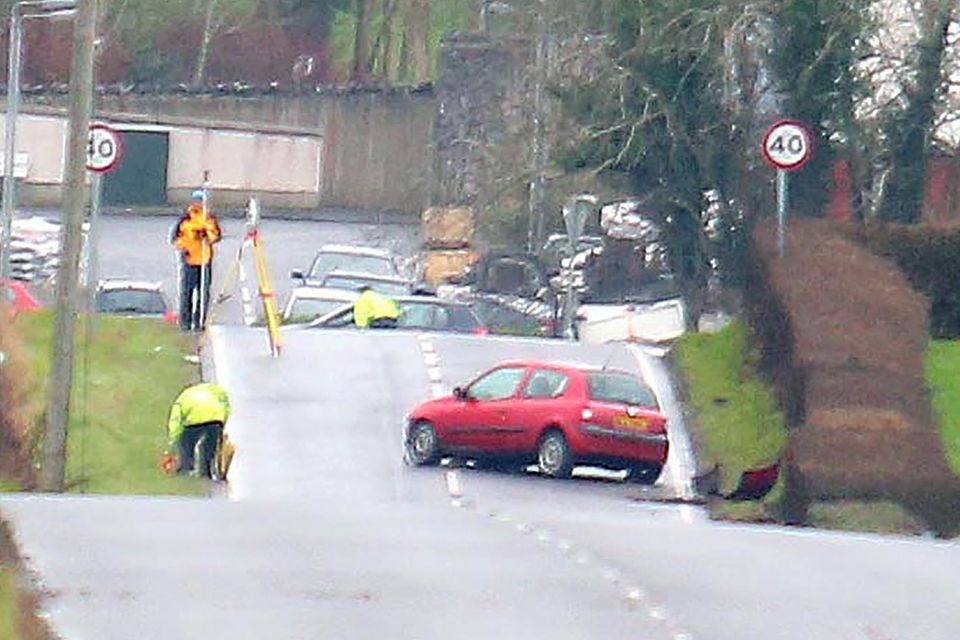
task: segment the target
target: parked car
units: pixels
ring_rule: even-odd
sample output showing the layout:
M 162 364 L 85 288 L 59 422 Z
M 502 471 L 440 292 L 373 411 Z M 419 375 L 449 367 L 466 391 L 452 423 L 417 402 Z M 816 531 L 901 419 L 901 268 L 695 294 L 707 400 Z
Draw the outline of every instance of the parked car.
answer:
M 132 317 L 157 317 L 171 323 L 177 323 L 177 313 L 172 308 L 162 290 L 160 283 L 132 280 L 110 279 L 99 281 L 95 295 L 94 310 L 99 313 Z
M 40 309 L 42 306 L 23 283 L 16 280 L 0 280 L 0 298 L 9 305 L 14 315 L 21 312 L 28 312 Z
M 290 272 L 291 279 L 300 280 L 303 285 L 320 285 L 325 277 L 335 271 L 372 274 L 377 276 L 400 277 L 399 259 L 389 250 L 372 247 L 353 245 L 341 245 L 329 244 L 321 247 L 316 253 L 310 266 L 306 271 L 296 269 Z
M 455 388 L 451 396 L 425 402 L 415 408 L 407 418 L 405 441 L 407 461 L 415 465 L 433 464 L 446 454 L 508 459 L 523 465 L 535 462 L 543 475 L 554 477 L 569 477 L 576 464 L 628 469 L 630 479 L 647 484 L 655 483 L 666 461 L 669 445 L 664 416 L 652 391 L 631 373 L 614 369 L 536 361 L 519 361 L 501 364 L 483 373 L 466 385 Z
M 436 332 L 459 333 L 478 335 L 488 335 L 488 330 L 467 305 L 430 296 L 416 296 L 395 297 L 401 309 L 401 314 L 398 320 L 398 328 L 412 330 Z M 349 305 L 309 323 L 309 327 L 324 328 L 354 327 L 353 307 Z
M 339 288 L 303 286 L 292 290 L 286 303 L 282 316 L 282 321 L 286 324 L 307 323 L 353 303 L 360 295 L 356 291 Z
M 534 313 L 521 311 L 508 303 L 493 296 L 480 296 L 471 300 L 470 306 L 480 320 L 489 330 L 491 334 L 540 337 L 550 337 L 554 335 L 555 324 L 551 313 L 538 315 Z
M 358 272 L 338 271 L 327 274 L 323 279 L 319 281 L 318 286 L 326 288 L 346 290 L 356 292 L 362 286 L 367 286 L 380 293 L 392 297 L 408 295 L 414 292 L 415 286 L 411 281 L 395 276 L 380 275 Z

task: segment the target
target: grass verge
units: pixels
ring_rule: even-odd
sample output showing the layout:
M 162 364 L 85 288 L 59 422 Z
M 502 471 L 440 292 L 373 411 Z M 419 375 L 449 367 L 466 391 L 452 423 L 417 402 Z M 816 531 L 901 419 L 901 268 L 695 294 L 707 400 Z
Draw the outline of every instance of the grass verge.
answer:
M 170 404 L 182 388 L 195 375 L 196 366 L 185 361 L 184 356 L 194 352 L 195 338 L 183 334 L 174 327 L 156 320 L 98 316 L 89 341 L 82 322 L 77 337 L 68 442 L 67 481 L 70 492 L 122 494 L 202 494 L 208 489 L 199 479 L 165 475 L 159 467 L 160 456 L 166 443 L 166 419 Z M 52 349 L 52 312 L 21 315 L 17 323 L 30 369 L 28 373 L 34 387 L 32 412 L 38 425 L 42 425 Z
M 40 596 L 28 584 L 15 543 L 6 524 L 0 521 L 0 640 L 52 640 L 56 638 L 49 626 L 37 615 L 37 604 Z
M 754 372 L 748 328 L 738 320 L 719 332 L 689 334 L 681 339 L 677 347 L 677 361 L 687 392 L 689 402 L 694 412 L 698 439 L 708 459 L 719 465 L 721 474 L 721 489 L 726 495 L 735 489 L 743 471 L 764 467 L 774 463 L 782 453 L 787 443 L 787 431 L 784 418 L 770 389 Z
M 942 439 L 950 467 L 955 473 L 960 474 L 960 340 L 931 341 L 926 354 L 925 363 L 925 373 L 927 385 L 932 392 L 932 403 L 938 419 Z

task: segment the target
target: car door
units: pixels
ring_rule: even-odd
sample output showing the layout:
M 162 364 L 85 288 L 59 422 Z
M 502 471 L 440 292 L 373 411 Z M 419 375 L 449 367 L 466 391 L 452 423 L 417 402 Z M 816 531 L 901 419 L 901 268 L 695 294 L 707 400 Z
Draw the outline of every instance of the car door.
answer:
M 511 416 L 511 407 L 515 404 L 517 393 L 526 375 L 526 366 L 505 366 L 494 369 L 472 382 L 465 391 L 464 409 L 460 423 L 452 428 L 451 444 L 465 450 L 481 452 L 492 452 L 505 451 L 509 446 L 510 435 L 520 429 Z
M 536 447 L 539 436 L 545 426 L 552 424 L 564 424 L 567 420 L 564 415 L 565 396 L 570 384 L 569 375 L 556 369 L 538 368 L 532 371 L 512 411 L 511 421 L 522 428 L 514 433 L 512 447 L 516 450 L 531 450 Z

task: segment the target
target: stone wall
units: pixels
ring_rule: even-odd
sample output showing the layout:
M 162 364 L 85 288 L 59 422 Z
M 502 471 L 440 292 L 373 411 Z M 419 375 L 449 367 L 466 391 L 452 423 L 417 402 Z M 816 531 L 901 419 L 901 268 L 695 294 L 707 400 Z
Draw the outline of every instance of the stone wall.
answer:
M 283 194 L 282 189 L 273 194 L 273 205 L 294 207 L 339 206 L 418 212 L 428 203 L 432 182 L 431 135 L 434 112 L 434 99 L 431 91 L 374 90 L 303 95 L 281 94 L 237 95 L 171 93 L 157 94 L 99 94 L 94 116 L 134 127 L 235 129 L 239 131 L 296 136 L 323 136 L 319 198 L 304 199 L 301 194 Z M 65 95 L 33 94 L 24 96 L 22 112 L 46 115 L 65 115 L 68 103 Z M 29 198 L 43 199 L 43 195 L 32 186 L 21 191 L 21 201 L 30 204 Z M 60 185 L 46 185 L 45 190 L 59 193 Z M 270 200 L 271 193 L 265 193 L 265 201 Z

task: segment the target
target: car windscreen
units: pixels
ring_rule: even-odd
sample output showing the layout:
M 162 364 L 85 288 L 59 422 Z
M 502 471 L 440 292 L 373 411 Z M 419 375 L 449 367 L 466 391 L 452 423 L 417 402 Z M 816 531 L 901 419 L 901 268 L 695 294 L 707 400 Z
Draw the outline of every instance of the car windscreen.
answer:
M 401 296 L 409 294 L 409 287 L 406 283 L 396 282 L 388 282 L 355 278 L 343 277 L 334 275 L 326 277 L 322 282 L 322 286 L 330 288 L 343 289 L 352 291 L 356 291 L 360 286 L 365 285 L 369 286 L 375 291 L 391 297 Z
M 405 328 L 416 328 L 458 332 L 474 332 L 479 326 L 477 319 L 468 309 L 459 305 L 454 305 L 426 302 L 405 302 L 401 303 L 402 313 L 398 320 L 398 326 Z
M 596 372 L 587 374 L 590 397 L 595 400 L 628 404 L 650 407 L 658 407 L 656 399 L 651 390 L 645 386 L 634 376 L 628 374 L 615 372 Z
M 293 302 L 287 314 L 287 322 L 306 322 L 327 314 L 350 304 L 351 303 L 340 300 L 303 298 L 297 298 Z
M 96 308 L 98 312 L 107 313 L 120 313 L 162 315 L 167 311 L 165 302 L 161 294 L 157 291 L 131 290 L 125 290 L 101 291 L 96 295 Z
M 317 255 L 311 268 L 309 278 L 320 278 L 335 270 L 356 272 L 390 276 L 397 275 L 397 271 L 393 262 L 386 257 L 340 253 L 322 253 Z
M 487 300 L 478 300 L 471 303 L 471 308 L 483 324 L 493 334 L 534 336 L 541 335 L 544 331 L 538 319 L 533 316 Z

